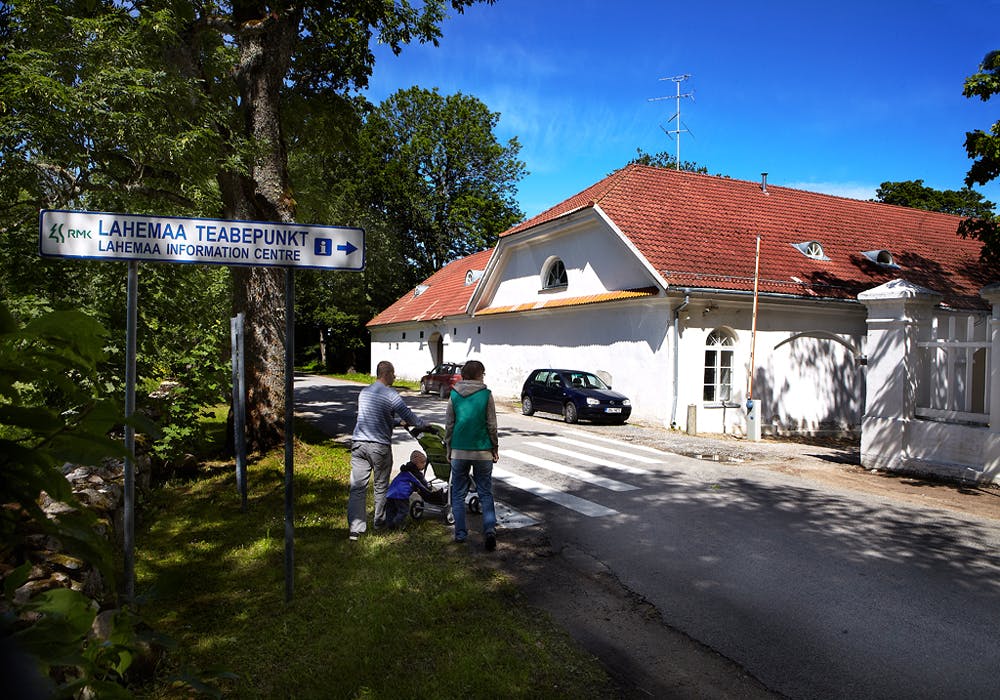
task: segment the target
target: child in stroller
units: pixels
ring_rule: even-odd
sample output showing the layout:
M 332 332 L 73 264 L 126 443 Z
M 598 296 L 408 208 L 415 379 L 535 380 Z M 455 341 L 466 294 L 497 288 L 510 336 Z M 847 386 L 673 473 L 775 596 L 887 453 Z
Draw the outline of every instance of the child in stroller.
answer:
M 393 529 L 401 528 L 410 509 L 410 497 L 415 492 L 428 500 L 435 501 L 443 498 L 443 493 L 438 489 L 433 488 L 424 478 L 427 462 L 426 456 L 420 450 L 414 450 L 411 454 L 408 462 L 400 467 L 400 471 L 390 484 L 386 496 L 386 526 Z
M 421 518 L 426 513 L 445 516 L 446 521 L 451 525 L 454 521 L 451 511 L 449 495 L 451 468 L 447 455 L 447 448 L 444 441 L 445 427 L 439 424 L 431 424 L 422 431 L 415 428 L 410 431 L 425 452 L 427 461 L 431 467 L 433 475 L 428 482 L 432 487 L 437 487 L 441 498 L 435 497 L 433 499 L 417 498 L 410 503 L 410 514 L 415 520 Z M 471 478 L 466 502 L 469 512 L 481 513 L 481 506 Z

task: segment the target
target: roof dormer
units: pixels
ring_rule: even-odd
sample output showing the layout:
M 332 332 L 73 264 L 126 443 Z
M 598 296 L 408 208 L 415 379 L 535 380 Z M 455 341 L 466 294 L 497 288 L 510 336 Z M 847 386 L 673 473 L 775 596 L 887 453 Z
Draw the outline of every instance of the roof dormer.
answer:
M 791 245 L 804 255 L 809 258 L 817 260 L 826 261 L 831 259 L 826 256 L 822 246 L 818 241 L 806 241 L 799 243 L 792 243 Z
M 485 270 L 475 270 L 471 269 L 467 271 L 465 278 L 465 285 L 467 286 L 473 284 L 483 277 Z
M 865 251 L 860 254 L 879 266 L 894 268 L 898 268 L 899 266 L 895 261 L 890 251 L 883 249 L 879 249 L 875 250 Z

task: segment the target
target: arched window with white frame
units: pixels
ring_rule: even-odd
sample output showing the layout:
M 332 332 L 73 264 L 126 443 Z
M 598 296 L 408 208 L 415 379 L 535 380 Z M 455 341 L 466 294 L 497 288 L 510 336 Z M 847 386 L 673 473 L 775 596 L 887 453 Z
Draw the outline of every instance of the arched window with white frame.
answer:
M 707 403 L 723 403 L 731 400 L 732 396 L 733 368 L 735 339 L 730 333 L 721 329 L 715 329 L 708 336 L 706 341 L 704 375 L 703 401 Z

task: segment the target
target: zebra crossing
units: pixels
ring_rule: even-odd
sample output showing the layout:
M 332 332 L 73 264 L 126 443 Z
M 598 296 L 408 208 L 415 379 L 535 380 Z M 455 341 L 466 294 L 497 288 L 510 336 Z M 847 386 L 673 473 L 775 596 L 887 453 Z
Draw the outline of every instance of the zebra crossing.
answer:
M 632 477 L 639 477 L 653 473 L 652 467 L 665 461 L 665 454 L 652 448 L 578 430 L 572 430 L 556 435 L 539 436 L 519 442 L 516 448 L 504 448 L 501 440 L 500 461 L 493 469 L 493 481 L 589 517 L 604 517 L 616 515 L 620 512 L 613 507 L 572 493 L 578 485 L 588 485 L 614 493 L 637 491 L 642 487 L 628 480 Z M 507 507 L 508 512 L 522 517 L 505 523 L 503 516 L 498 517 L 500 524 L 508 528 L 532 524 L 537 521 Z M 615 472 L 615 478 L 606 475 L 608 471 Z

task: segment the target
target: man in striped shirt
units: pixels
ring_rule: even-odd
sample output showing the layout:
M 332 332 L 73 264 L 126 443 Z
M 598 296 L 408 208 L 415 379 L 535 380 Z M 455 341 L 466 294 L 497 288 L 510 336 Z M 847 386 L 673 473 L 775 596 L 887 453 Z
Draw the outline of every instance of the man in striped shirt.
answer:
M 369 482 L 374 472 L 374 525 L 377 530 L 385 524 L 386 493 L 388 489 L 392 467 L 392 430 L 398 425 L 424 428 L 428 425 L 414 413 L 391 387 L 395 379 L 394 367 L 389 361 L 380 361 L 376 368 L 376 381 L 359 393 L 357 421 L 352 437 L 350 485 L 348 511 L 349 539 L 355 541 L 367 528 L 366 494 Z

